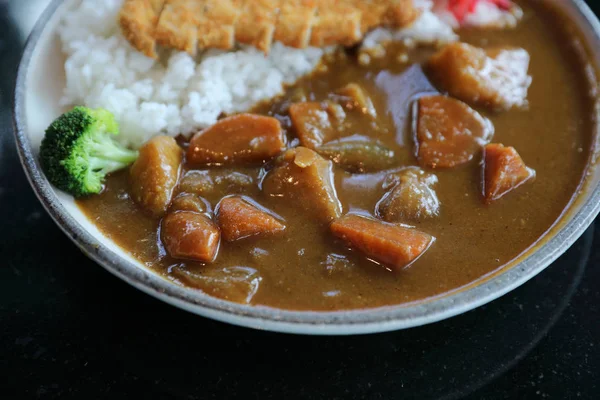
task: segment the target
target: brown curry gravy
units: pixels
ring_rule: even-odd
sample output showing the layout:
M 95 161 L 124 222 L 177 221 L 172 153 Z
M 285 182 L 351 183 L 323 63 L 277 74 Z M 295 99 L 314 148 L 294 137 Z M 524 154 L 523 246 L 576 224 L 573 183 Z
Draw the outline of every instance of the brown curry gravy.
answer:
M 536 180 L 523 186 L 487 207 L 481 200 L 481 174 L 480 157 L 461 167 L 434 170 L 440 181 L 435 188 L 442 205 L 440 216 L 415 223 L 416 228 L 436 236 L 436 242 L 420 259 L 400 272 L 392 273 L 335 240 L 326 228 L 298 212 L 291 199 L 286 205 L 263 196 L 257 185 L 243 193 L 284 218 L 288 228 L 283 236 L 254 238 L 231 243 L 222 243 L 216 263 L 207 265 L 171 259 L 165 253 L 158 238 L 159 221 L 146 216 L 127 196 L 127 171 L 109 176 L 104 193 L 78 201 L 78 205 L 103 233 L 152 269 L 177 282 L 169 272 L 174 265 L 195 271 L 235 266 L 247 266 L 258 270 L 263 280 L 251 303 L 296 310 L 331 310 L 367 308 L 418 301 L 460 288 L 504 266 L 538 241 L 554 224 L 569 204 L 578 188 L 589 160 L 593 128 L 593 105 L 580 56 L 573 48 L 573 37 L 560 30 L 555 16 L 545 9 L 521 2 L 526 16 L 516 29 L 501 31 L 464 30 L 459 32 L 461 41 L 484 47 L 497 45 L 523 47 L 531 56 L 529 72 L 533 79 L 528 96 L 529 110 L 494 113 L 479 109 L 495 126 L 494 142 L 514 146 L 528 165 L 537 171 Z M 400 73 L 412 63 L 425 61 L 432 49 L 409 50 L 410 63 L 398 63 L 398 54 L 408 51 L 399 44 L 389 46 L 386 57 L 366 67 L 358 65 L 355 56 L 336 56 L 324 62 L 326 69 L 301 80 L 276 101 L 256 107 L 255 112 L 277 116 L 289 128 L 289 119 L 280 113 L 288 99 L 303 90 L 314 100 L 325 100 L 328 94 L 350 82 L 359 83 L 369 92 L 379 113 L 379 131 L 367 123 L 356 121 L 354 134 L 365 133 L 391 147 L 397 153 L 398 167 L 417 164 L 407 132 L 405 146 L 398 146 L 391 116 L 387 113 L 385 93 L 375 85 L 375 79 L 381 71 Z M 380 185 L 386 173 L 353 175 L 336 168 L 336 187 L 345 212 L 356 211 L 373 215 L 375 205 L 384 192 Z M 237 168 L 258 180 L 260 169 Z M 289 142 L 293 144 L 293 131 L 287 129 Z M 209 200 L 216 206 L 217 198 Z

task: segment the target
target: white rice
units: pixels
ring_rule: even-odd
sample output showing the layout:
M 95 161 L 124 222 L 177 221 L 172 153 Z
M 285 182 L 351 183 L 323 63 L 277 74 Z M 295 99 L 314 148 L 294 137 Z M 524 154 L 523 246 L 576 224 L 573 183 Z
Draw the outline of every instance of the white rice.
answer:
M 366 50 L 374 48 L 381 44 L 392 41 L 410 40 L 415 44 L 438 44 L 451 42 L 459 39 L 451 27 L 433 11 L 434 5 L 434 1 L 430 0 L 414 0 L 415 6 L 421 10 L 421 14 L 417 20 L 410 26 L 403 29 L 395 30 L 387 28 L 377 28 L 367 34 L 362 43 L 361 50 Z
M 363 40 L 362 49 L 366 49 L 373 48 L 380 44 L 392 41 L 411 40 L 418 44 L 436 44 L 445 43 L 457 40 L 457 36 L 454 32 L 451 27 L 446 24 L 436 15 L 429 10 L 425 10 L 417 20 L 409 27 L 399 30 L 393 30 L 386 28 L 377 28 L 367 34 Z
M 310 48 L 300 50 L 286 47 L 277 42 L 267 57 L 250 46 L 233 52 L 207 51 L 196 60 L 185 53 L 173 51 L 165 55 L 165 64 L 146 57 L 132 48 L 122 35 L 117 22 L 117 15 L 124 0 L 78 0 L 66 12 L 58 28 L 63 50 L 67 57 L 65 64 L 66 86 L 62 103 L 66 105 L 84 105 L 90 107 L 103 107 L 114 113 L 121 126 L 121 141 L 136 148 L 156 134 L 187 135 L 215 123 L 220 114 L 244 111 L 259 101 L 274 97 L 282 92 L 285 85 L 294 83 L 297 79 L 315 69 L 324 53 L 324 49 Z M 454 38 L 454 32 L 428 11 L 411 27 L 393 34 L 393 38 L 410 38 L 418 42 Z

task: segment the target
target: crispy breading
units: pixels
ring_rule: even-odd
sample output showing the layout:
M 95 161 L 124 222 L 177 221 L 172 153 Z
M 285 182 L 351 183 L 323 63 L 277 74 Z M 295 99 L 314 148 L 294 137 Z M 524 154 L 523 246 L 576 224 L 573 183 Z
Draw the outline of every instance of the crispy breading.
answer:
M 204 1 L 190 0 L 167 0 L 159 19 L 158 25 L 155 31 L 155 36 L 157 43 L 163 46 L 187 52 L 192 55 L 196 54 L 198 42 L 198 27 L 202 18 L 202 14 Z
M 361 27 L 363 34 L 381 25 L 390 25 L 396 27 L 402 27 L 406 26 L 412 22 L 418 17 L 419 13 L 418 9 L 414 5 L 414 0 L 339 0 L 344 4 L 350 7 L 360 10 L 362 14 L 361 21 Z
M 274 36 L 274 40 L 278 41 L 287 46 L 298 48 L 306 48 L 309 44 L 313 23 L 314 25 L 317 8 L 316 0 L 283 0 L 277 22 Z
M 368 31 L 380 25 L 403 27 L 414 21 L 419 13 L 412 0 L 125 0 L 119 19 L 124 35 L 133 46 L 150 57 L 156 58 L 156 43 L 165 47 L 185 51 L 194 56 L 198 49 L 215 48 L 228 50 L 234 47 L 236 42 L 252 45 L 266 53 L 270 51 L 274 39 L 288 46 L 305 49 L 308 45 L 320 47 L 335 45 L 351 46 L 359 42 Z
M 361 11 L 361 30 L 363 34 L 380 25 L 384 15 L 387 13 L 390 5 L 390 0 L 342 0 L 343 3 L 349 6 Z
M 266 53 L 268 53 L 271 47 L 275 30 L 280 4 L 288 0 L 245 0 L 242 8 L 242 12 L 235 27 L 235 37 L 238 42 L 245 44 L 249 44 Z
M 338 0 L 317 0 L 318 9 L 315 23 L 312 30 L 310 43 L 312 46 L 321 47 L 339 44 L 348 46 L 358 43 L 362 38 L 361 24 L 362 12 L 356 6 L 344 3 Z
M 235 25 L 241 13 L 239 6 L 240 0 L 205 0 L 202 13 L 202 17 L 198 27 L 198 48 L 215 48 L 227 50 L 233 48 L 235 44 Z
M 154 36 L 154 32 L 164 5 L 165 0 L 126 0 L 123 5 L 119 15 L 119 20 L 123 33 L 126 38 L 134 47 L 147 56 L 152 58 L 156 58 L 156 42 Z
M 389 7 L 381 22 L 384 24 L 400 28 L 410 25 L 413 22 L 419 17 L 421 12 L 415 5 L 413 0 L 388 0 Z

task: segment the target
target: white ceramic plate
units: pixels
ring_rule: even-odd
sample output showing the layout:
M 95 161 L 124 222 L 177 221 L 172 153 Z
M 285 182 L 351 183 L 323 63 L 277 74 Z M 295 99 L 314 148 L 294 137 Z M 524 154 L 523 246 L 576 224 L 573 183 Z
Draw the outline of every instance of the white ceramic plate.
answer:
M 465 312 L 497 298 L 527 281 L 548 266 L 570 246 L 592 222 L 600 210 L 600 173 L 597 168 L 591 168 L 586 186 L 579 200 L 538 247 L 504 269 L 460 291 L 422 303 L 366 310 L 331 312 L 300 312 L 279 310 L 267 307 L 235 304 L 208 296 L 201 292 L 180 287 L 150 271 L 101 234 L 97 228 L 85 218 L 71 197 L 53 189 L 41 171 L 37 159 L 37 153 L 45 129 L 54 118 L 64 111 L 57 106 L 64 86 L 63 59 L 55 29 L 60 14 L 66 4 L 60 0 L 54 0 L 41 17 L 29 39 L 20 66 L 15 92 L 14 122 L 18 148 L 22 163 L 29 180 L 41 202 L 62 230 L 90 257 L 108 270 L 133 286 L 166 302 L 199 315 L 230 323 L 259 329 L 306 334 L 349 334 L 370 333 L 401 329 L 430 323 Z M 561 8 L 577 22 L 597 64 L 600 65 L 600 24 L 594 15 L 582 1 L 547 0 Z

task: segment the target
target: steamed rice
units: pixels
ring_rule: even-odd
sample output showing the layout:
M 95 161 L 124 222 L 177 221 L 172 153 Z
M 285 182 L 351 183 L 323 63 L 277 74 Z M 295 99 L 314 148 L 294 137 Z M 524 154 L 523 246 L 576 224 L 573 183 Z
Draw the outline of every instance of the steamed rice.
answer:
M 186 53 L 174 51 L 164 54 L 161 62 L 146 57 L 131 47 L 121 33 L 117 23 L 117 15 L 124 0 L 78 0 L 66 12 L 58 28 L 63 50 L 67 57 L 65 64 L 66 84 L 62 101 L 63 105 L 85 105 L 89 107 L 103 107 L 113 112 L 121 126 L 121 140 L 127 145 L 138 147 L 156 134 L 187 135 L 213 124 L 221 114 L 245 111 L 258 102 L 277 96 L 288 85 L 315 69 L 324 53 L 322 48 L 293 49 L 276 42 L 268 56 L 253 47 L 244 47 L 234 52 L 208 51 L 195 59 Z M 388 33 L 379 32 L 368 40 L 374 42 L 381 37 L 404 38 L 410 37 L 417 42 L 454 39 L 453 31 L 427 10 L 420 19 L 407 29 Z

